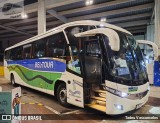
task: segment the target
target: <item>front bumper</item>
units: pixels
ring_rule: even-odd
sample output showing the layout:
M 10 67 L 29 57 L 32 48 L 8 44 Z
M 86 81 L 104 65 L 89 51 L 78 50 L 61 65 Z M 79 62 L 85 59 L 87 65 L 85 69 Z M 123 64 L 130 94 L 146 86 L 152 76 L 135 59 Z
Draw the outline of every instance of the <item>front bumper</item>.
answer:
M 109 92 L 106 92 L 106 114 L 115 115 L 121 114 L 137 109 L 143 106 L 148 100 L 149 95 L 149 91 L 147 91 L 147 93 L 144 97 L 137 99 L 122 98 L 122 97 L 115 95 Z

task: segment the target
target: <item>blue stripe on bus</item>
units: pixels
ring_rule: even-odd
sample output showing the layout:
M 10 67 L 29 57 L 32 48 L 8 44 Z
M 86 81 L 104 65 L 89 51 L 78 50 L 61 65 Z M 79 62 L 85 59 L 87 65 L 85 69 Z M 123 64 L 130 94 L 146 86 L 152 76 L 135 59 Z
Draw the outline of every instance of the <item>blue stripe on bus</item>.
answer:
M 9 64 L 7 65 L 11 65 L 15 64 L 23 66 L 29 69 L 41 71 L 50 71 L 54 72 L 52 71 L 57 72 L 65 72 L 66 68 L 66 64 L 62 62 L 50 59 L 32 59 L 28 60 L 24 60 L 10 61 L 6 62 Z

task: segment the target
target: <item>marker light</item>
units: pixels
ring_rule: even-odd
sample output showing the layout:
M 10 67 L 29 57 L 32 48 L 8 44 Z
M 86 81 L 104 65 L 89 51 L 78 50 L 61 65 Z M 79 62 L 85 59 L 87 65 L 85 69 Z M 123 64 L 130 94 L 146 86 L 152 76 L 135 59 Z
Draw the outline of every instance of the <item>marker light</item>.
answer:
M 27 19 L 28 17 L 29 16 L 25 13 L 21 13 L 23 14 L 21 15 L 23 19 Z
M 87 0 L 86 3 L 87 7 L 89 5 L 91 5 L 93 4 L 93 0 Z
M 106 22 L 106 18 L 101 18 L 100 22 L 101 21 L 102 22 Z

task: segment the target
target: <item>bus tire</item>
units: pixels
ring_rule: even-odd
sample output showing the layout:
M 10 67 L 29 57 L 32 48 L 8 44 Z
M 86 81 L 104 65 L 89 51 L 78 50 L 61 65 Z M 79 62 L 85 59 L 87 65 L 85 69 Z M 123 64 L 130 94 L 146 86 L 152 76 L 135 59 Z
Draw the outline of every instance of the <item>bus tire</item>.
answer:
M 61 105 L 65 107 L 69 107 L 69 104 L 67 102 L 67 93 L 66 84 L 65 83 L 61 83 L 58 87 L 56 96 L 58 101 Z
M 16 85 L 15 80 L 15 78 L 13 74 L 11 74 L 10 80 L 12 85 L 15 86 Z

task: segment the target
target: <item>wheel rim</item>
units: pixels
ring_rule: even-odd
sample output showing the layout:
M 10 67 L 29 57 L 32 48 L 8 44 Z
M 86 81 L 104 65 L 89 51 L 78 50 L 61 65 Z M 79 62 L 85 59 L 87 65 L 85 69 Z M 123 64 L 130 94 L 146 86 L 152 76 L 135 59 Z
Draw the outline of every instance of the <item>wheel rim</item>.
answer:
M 62 88 L 60 91 L 59 95 L 61 102 L 65 102 L 66 98 L 66 95 L 67 93 L 65 88 Z

